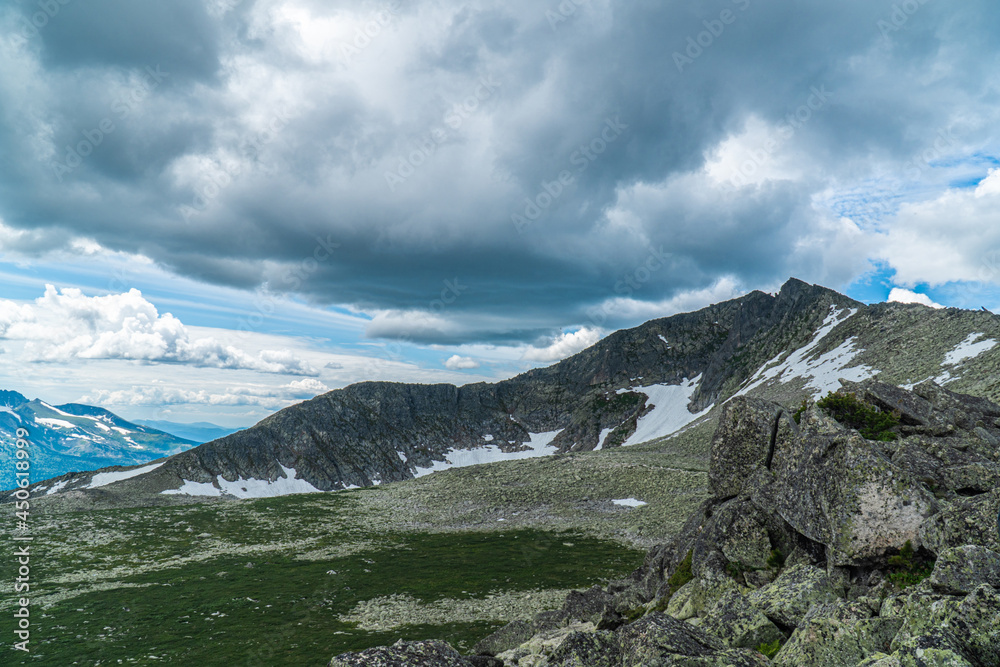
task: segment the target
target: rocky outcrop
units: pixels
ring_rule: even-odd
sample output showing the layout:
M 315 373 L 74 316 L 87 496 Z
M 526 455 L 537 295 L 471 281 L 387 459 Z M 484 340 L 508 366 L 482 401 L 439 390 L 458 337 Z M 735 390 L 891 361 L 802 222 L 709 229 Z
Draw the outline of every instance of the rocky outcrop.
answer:
M 514 623 L 478 644 L 479 658 L 494 657 L 510 667 L 673 665 L 887 666 L 950 665 L 1000 667 L 1000 553 L 996 550 L 999 490 L 985 491 L 977 474 L 951 475 L 956 467 L 988 472 L 1000 456 L 1000 406 L 927 383 L 909 391 L 871 381 L 840 390 L 857 398 L 865 411 L 892 410 L 894 426 L 871 441 L 815 406 L 799 413 L 797 421 L 779 405 L 739 397 L 728 404 L 713 442 L 711 484 L 713 496 L 693 515 L 673 542 L 651 550 L 644 565 L 622 581 L 571 596 L 561 610 L 539 615 L 532 623 Z

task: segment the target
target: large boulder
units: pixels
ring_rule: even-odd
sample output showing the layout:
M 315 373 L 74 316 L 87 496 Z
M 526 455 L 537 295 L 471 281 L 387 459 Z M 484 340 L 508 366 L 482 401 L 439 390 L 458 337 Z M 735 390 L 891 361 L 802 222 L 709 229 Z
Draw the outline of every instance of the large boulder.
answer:
M 664 614 L 654 613 L 620 629 L 619 633 L 625 665 L 683 665 L 713 667 L 766 667 L 771 663 L 763 656 L 755 651 L 743 649 L 730 649 L 719 639 L 698 628 Z
M 944 551 L 939 555 L 929 581 L 932 587 L 939 591 L 954 595 L 965 595 L 983 584 L 987 584 L 1000 589 L 1000 554 L 985 548 L 973 545 L 967 545 Z
M 774 664 L 780 667 L 799 667 L 803 665 L 830 665 L 839 664 L 852 665 L 871 656 L 888 649 L 902 622 L 900 618 L 873 618 L 869 609 L 863 605 L 839 600 L 834 602 L 814 605 L 776 657 Z
M 919 528 L 937 509 L 935 498 L 921 483 L 893 464 L 875 447 L 855 432 L 822 433 L 814 425 L 822 419 L 815 408 L 810 416 L 814 423 L 804 428 L 800 436 L 782 444 L 775 451 L 772 469 L 777 479 L 776 499 L 778 512 L 795 530 L 812 540 L 827 546 L 828 556 L 835 566 L 861 565 L 903 547 L 907 541 L 918 547 L 920 541 Z
M 777 625 L 792 628 L 798 627 L 814 604 L 833 602 L 839 596 L 832 586 L 826 572 L 815 567 L 807 565 L 799 565 L 787 569 L 772 583 L 750 593 L 747 597 L 751 604 L 762 612 Z
M 757 469 L 766 466 L 770 455 L 778 420 L 784 409 L 778 404 L 758 399 L 740 396 L 732 399 L 724 406 L 712 443 L 709 473 L 709 488 L 714 496 L 720 498 L 732 497 L 740 494 L 745 480 Z
M 997 522 L 1000 509 L 1000 489 L 996 489 L 990 493 L 968 498 L 955 499 L 947 505 L 937 514 L 926 521 L 921 527 L 920 533 L 921 543 L 932 552 L 939 554 L 950 548 L 973 544 L 983 546 L 1000 553 L 1000 536 L 998 532 Z
M 783 642 L 785 638 L 781 630 L 760 611 L 752 606 L 745 596 L 735 590 L 729 590 L 721 597 L 713 608 L 707 612 L 700 627 L 715 636 L 723 640 L 729 647 L 755 649 L 762 644 L 771 644 L 776 641 Z

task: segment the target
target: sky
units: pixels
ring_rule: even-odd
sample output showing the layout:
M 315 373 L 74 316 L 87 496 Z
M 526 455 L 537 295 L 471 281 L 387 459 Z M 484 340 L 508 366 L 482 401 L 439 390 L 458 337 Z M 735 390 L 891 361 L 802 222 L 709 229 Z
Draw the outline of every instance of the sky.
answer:
M 1000 42 L 1000 6 L 984 0 L 845 0 L 834 4 L 793 0 L 525 0 L 340 2 L 336 0 L 6 0 L 0 14 L 0 386 L 49 401 L 97 403 L 127 417 L 244 426 L 296 401 L 363 380 L 464 383 L 497 380 L 570 356 L 615 330 L 760 290 L 774 292 L 792 275 L 869 302 L 906 301 L 932 306 L 1000 309 Z

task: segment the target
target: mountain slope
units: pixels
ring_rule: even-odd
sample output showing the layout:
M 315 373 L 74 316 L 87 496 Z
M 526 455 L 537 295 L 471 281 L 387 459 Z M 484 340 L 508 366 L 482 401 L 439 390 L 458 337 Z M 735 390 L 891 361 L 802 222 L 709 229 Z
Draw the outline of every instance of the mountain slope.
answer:
M 0 391 L 0 440 L 3 444 L 0 454 L 0 488 L 10 489 L 15 487 L 14 449 L 11 445 L 16 441 L 18 428 L 28 429 L 31 446 L 31 474 L 33 479 L 45 479 L 76 471 L 94 470 L 110 466 L 131 466 L 178 453 L 197 444 L 156 430 L 131 423 L 102 408 L 75 404 L 53 406 L 40 400 L 30 400 L 16 392 Z
M 877 375 L 888 382 L 915 383 L 933 377 L 955 389 L 995 398 L 995 372 L 1000 366 L 1000 319 L 990 313 L 894 304 L 867 306 L 830 290 L 791 279 L 776 296 L 757 292 L 694 312 L 661 319 L 611 335 L 590 348 L 551 367 L 534 370 L 504 382 L 463 386 L 363 383 L 334 391 L 276 413 L 253 427 L 169 458 L 156 468 L 107 489 L 128 494 L 266 496 L 364 486 L 402 480 L 449 466 L 635 444 L 667 436 L 699 419 L 714 419 L 715 407 L 737 394 L 751 394 L 794 405 L 839 387 L 838 379 L 860 380 Z M 58 480 L 69 490 L 90 486 L 90 477 L 84 475 Z

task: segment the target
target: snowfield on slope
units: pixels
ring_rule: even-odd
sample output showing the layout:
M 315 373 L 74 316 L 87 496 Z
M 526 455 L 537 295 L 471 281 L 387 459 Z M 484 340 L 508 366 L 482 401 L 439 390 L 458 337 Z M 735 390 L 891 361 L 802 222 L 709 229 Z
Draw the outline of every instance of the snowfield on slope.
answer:
M 160 462 L 140 468 L 126 471 L 117 472 L 99 473 L 93 476 L 89 485 L 85 488 L 92 489 L 101 487 L 116 482 L 121 481 L 154 471 L 164 463 Z
M 979 338 L 985 338 L 986 334 L 980 333 L 973 333 L 945 355 L 943 365 L 950 366 L 956 365 L 966 360 L 975 358 L 984 353 L 994 348 L 998 343 L 996 340 L 988 339 L 980 341 Z
M 639 392 L 645 394 L 654 408 L 639 420 L 635 431 L 621 446 L 630 446 L 650 441 L 673 434 L 700 418 L 708 414 L 713 405 L 698 413 L 691 413 L 688 409 L 688 405 L 700 382 L 702 376 L 700 375 L 690 381 L 686 380 L 679 385 L 668 385 L 664 384 L 618 390 L 618 394 L 630 392 Z M 602 437 L 601 447 L 604 441 Z
M 776 380 L 784 385 L 797 378 L 806 379 L 806 388 L 812 391 L 814 400 L 840 388 L 839 378 L 858 382 L 875 376 L 879 371 L 863 364 L 851 365 L 860 350 L 855 349 L 856 338 L 849 338 L 836 348 L 815 358 L 811 358 L 822 341 L 837 327 L 855 315 L 858 310 L 840 310 L 831 305 L 831 311 L 810 342 L 791 353 L 780 363 L 783 352 L 764 365 L 736 396 L 744 395 L 770 381 Z
M 322 493 L 322 491 L 303 479 L 298 479 L 297 471 L 279 464 L 285 476 L 272 481 L 240 478 L 232 482 L 227 481 L 221 476 L 217 476 L 215 484 L 209 483 L 200 483 L 184 480 L 182 486 L 175 490 L 166 490 L 160 493 L 168 495 L 210 496 L 217 497 L 227 495 L 243 499 L 258 498 L 265 498 L 308 493 Z
M 530 439 L 526 444 L 530 449 L 517 452 L 504 452 L 494 445 L 489 445 L 475 449 L 463 450 L 449 450 L 444 461 L 435 461 L 430 468 L 415 467 L 415 477 L 421 477 L 434 472 L 450 469 L 495 462 L 545 457 L 555 454 L 558 449 L 550 444 L 560 434 L 561 430 L 544 433 L 529 433 Z

